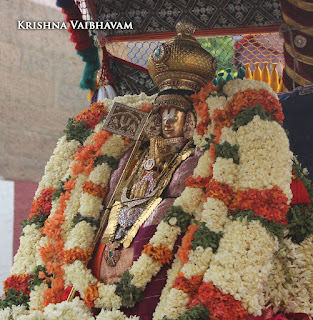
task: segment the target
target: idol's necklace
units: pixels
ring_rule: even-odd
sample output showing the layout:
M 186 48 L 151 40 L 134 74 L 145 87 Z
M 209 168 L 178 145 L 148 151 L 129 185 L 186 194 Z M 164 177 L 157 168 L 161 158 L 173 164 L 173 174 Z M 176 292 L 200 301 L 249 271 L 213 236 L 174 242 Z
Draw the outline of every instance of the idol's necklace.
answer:
M 120 259 L 120 250 L 122 246 L 128 247 L 137 233 L 140 227 L 147 219 L 162 200 L 160 196 L 163 191 L 170 181 L 173 174 L 179 164 L 192 154 L 194 150 L 190 148 L 191 142 L 187 143 L 181 151 L 172 155 L 171 159 L 163 164 L 163 169 L 161 173 L 156 176 L 155 166 L 149 170 L 146 169 L 146 164 L 149 159 L 153 159 L 161 153 L 154 146 L 163 147 L 168 144 L 160 140 L 161 144 L 151 142 L 149 153 L 145 155 L 134 169 L 129 180 L 131 182 L 136 173 L 141 172 L 141 178 L 131 190 L 133 194 L 138 189 L 145 185 L 144 192 L 140 198 L 128 199 L 127 194 L 128 187 L 124 187 L 121 197 L 121 201 L 115 201 L 111 211 L 107 227 L 101 241 L 106 243 L 106 247 L 104 253 L 105 260 L 108 266 L 114 267 Z M 175 139 L 176 145 L 182 142 L 182 139 Z M 155 162 L 160 166 L 161 162 L 157 158 Z M 151 152 L 151 145 L 156 152 Z M 173 147 L 173 138 L 171 144 Z M 143 169 L 141 164 L 144 163 Z M 174 152 L 169 152 L 168 155 Z

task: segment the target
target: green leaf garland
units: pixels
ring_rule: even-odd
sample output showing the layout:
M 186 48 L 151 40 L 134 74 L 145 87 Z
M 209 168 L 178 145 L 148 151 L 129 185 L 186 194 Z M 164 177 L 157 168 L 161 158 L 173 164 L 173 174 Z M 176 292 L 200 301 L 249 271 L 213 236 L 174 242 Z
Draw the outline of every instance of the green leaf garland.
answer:
M 291 237 L 292 241 L 298 244 L 305 240 L 309 236 L 313 234 L 313 205 L 304 205 L 298 204 L 300 205 L 295 205 L 291 207 L 287 214 L 288 227 L 289 231 L 288 236 Z
M 185 311 L 179 315 L 180 316 L 174 320 L 178 320 L 211 320 L 213 319 L 209 317 L 210 313 L 210 311 L 206 308 L 204 306 L 198 305 L 193 308 L 193 309 Z M 165 316 L 161 319 L 164 320 L 173 320 Z
M 28 306 L 29 298 L 24 292 L 15 290 L 16 289 L 11 288 L 6 292 L 5 292 L 4 296 L 1 300 L 0 298 L 0 309 L 4 309 L 8 307 L 12 308 L 13 305 L 24 305 L 28 310 L 29 308 L 29 304 Z
M 79 223 L 83 221 L 85 221 L 91 225 L 93 227 L 99 228 L 99 221 L 92 217 L 89 217 L 83 216 L 79 213 L 78 213 L 73 217 L 72 222 L 73 223 L 72 226 L 73 228 Z
M 44 226 L 45 222 L 47 219 L 49 215 L 50 214 L 45 214 L 40 211 L 36 217 L 34 216 L 33 216 L 29 219 L 24 219 L 22 223 L 19 224 L 22 226 L 22 229 L 28 225 L 36 224 L 35 228 L 38 229 L 42 228 Z M 22 232 L 22 237 L 24 234 L 24 232 Z
M 190 224 L 193 216 L 183 211 L 183 209 L 179 206 L 172 206 L 165 216 L 164 221 L 170 224 L 170 220 L 173 218 L 177 220 L 176 221 L 175 226 L 176 224 L 180 228 L 182 232 L 185 232 Z
M 115 294 L 116 294 L 121 297 L 122 301 L 122 305 L 125 307 L 132 307 L 139 301 L 143 299 L 143 290 L 132 285 L 131 282 L 133 275 L 131 275 L 128 269 L 123 273 L 123 274 L 119 276 L 120 280 L 119 282 L 114 283 L 116 286 Z
M 236 131 L 242 126 L 246 125 L 253 120 L 253 118 L 257 115 L 263 120 L 271 120 L 273 113 L 268 113 L 262 108 L 260 104 L 255 104 L 257 105 L 253 107 L 248 109 L 249 108 L 244 108 L 237 116 L 234 121 L 234 124 L 232 128 L 235 132 Z
M 29 285 L 29 290 L 33 290 L 38 284 L 38 286 L 43 283 L 44 279 L 39 277 L 39 273 L 42 272 L 44 273 L 46 277 L 52 277 L 52 275 L 48 274 L 45 266 L 39 265 L 38 265 L 35 270 L 34 274 L 34 278 L 30 280 L 29 281 L 30 287 Z
M 216 157 L 228 158 L 232 158 L 234 163 L 239 164 L 239 146 L 237 145 L 231 145 L 229 142 L 225 141 L 223 143 L 219 144 L 215 144 L 214 146 L 216 150 Z
M 232 219 L 234 220 L 238 219 L 241 221 L 245 218 L 246 218 L 248 223 L 252 221 L 259 221 L 262 225 L 267 231 L 267 232 L 281 240 L 284 238 L 284 231 L 286 227 L 287 226 L 270 221 L 268 221 L 265 217 L 261 217 L 257 215 L 256 216 L 252 210 L 241 210 L 243 211 L 238 211 L 232 215 Z
M 88 128 L 84 120 L 75 121 L 75 119 L 73 118 L 69 118 L 66 128 L 64 132 L 68 141 L 75 140 L 79 141 L 82 144 L 93 131 L 92 129 Z
M 213 231 L 212 231 L 207 227 L 206 226 L 204 222 L 200 222 L 198 227 L 194 234 L 194 238 L 191 243 L 191 247 L 192 247 L 194 251 L 199 246 L 204 248 L 211 247 L 214 253 L 216 252 L 219 246 L 220 239 L 222 238 L 223 234 L 222 232 L 217 233 Z
M 118 160 L 111 156 L 103 155 L 99 156 L 94 158 L 94 164 L 95 166 L 100 165 L 103 163 L 107 163 L 112 169 L 113 170 L 115 170 L 118 166 Z

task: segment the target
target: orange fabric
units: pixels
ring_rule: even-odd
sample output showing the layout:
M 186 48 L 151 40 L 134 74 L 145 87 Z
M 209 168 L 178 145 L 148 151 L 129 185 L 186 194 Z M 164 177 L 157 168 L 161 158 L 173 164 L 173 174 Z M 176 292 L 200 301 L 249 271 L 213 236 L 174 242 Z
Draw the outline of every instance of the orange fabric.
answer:
M 91 259 L 90 267 L 94 276 L 98 279 L 100 278 L 100 270 L 103 253 L 105 248 L 105 243 L 104 245 L 101 241 L 98 247 L 92 260 Z

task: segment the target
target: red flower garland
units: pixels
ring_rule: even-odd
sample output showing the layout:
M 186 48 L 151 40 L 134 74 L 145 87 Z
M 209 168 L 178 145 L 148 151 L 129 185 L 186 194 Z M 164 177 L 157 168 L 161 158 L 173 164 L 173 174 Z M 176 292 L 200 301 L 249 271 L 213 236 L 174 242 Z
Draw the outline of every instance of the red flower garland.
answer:
M 239 190 L 236 195 L 235 200 L 232 207 L 238 210 L 252 210 L 256 215 L 267 218 L 269 221 L 273 221 L 276 223 L 287 224 L 286 215 L 289 209 L 289 207 L 287 203 L 288 199 L 286 196 L 278 186 L 274 186 L 272 189 L 266 190 L 262 190 L 252 189 L 244 191 Z
M 49 215 L 51 211 L 52 205 L 52 193 L 56 192 L 57 190 L 52 188 L 42 189 L 40 196 L 32 202 L 31 213 L 30 211 L 29 219 L 37 217 L 39 212 Z
M 3 283 L 5 292 L 8 292 L 9 289 L 14 289 L 19 292 L 21 291 L 28 295 L 29 297 L 30 292 L 29 288 L 30 284 L 29 285 L 29 280 L 32 280 L 34 277 L 32 275 L 22 274 L 20 275 L 13 275 L 6 279 Z
M 212 282 L 208 283 L 203 282 L 198 291 L 198 294 L 193 297 L 189 300 L 188 305 L 192 309 L 198 305 L 202 305 L 207 308 L 210 312 L 210 318 L 218 320 L 246 320 L 247 314 L 248 316 L 248 311 L 243 307 L 241 301 L 235 300 L 233 296 L 229 294 L 223 294 L 219 289 L 214 286 Z

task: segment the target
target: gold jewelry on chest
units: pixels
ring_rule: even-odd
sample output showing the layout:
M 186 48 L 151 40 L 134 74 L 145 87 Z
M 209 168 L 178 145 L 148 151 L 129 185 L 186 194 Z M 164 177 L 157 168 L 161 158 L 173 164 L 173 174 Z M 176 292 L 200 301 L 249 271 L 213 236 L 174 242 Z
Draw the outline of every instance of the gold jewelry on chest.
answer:
M 119 200 L 115 200 L 110 213 L 107 226 L 102 237 L 101 243 L 108 244 L 105 254 L 106 261 L 109 266 L 114 266 L 119 259 L 119 255 L 118 251 L 121 245 L 125 247 L 129 247 L 137 233 L 141 225 L 145 222 L 162 200 L 161 195 L 163 191 L 169 183 L 177 167 L 195 151 L 191 146 L 192 142 L 188 142 L 181 151 L 173 154 L 168 161 L 163 161 L 159 158 L 157 159 L 160 168 L 156 167 L 153 171 L 143 168 L 146 161 L 158 155 L 159 151 L 154 147 L 159 146 L 163 147 L 167 145 L 165 141 L 151 142 L 149 152 L 145 152 L 141 158 L 133 169 L 126 185 L 123 189 Z M 137 179 L 137 187 L 146 182 L 148 185 L 148 190 L 143 198 L 131 198 L 132 190 L 129 186 Z M 117 228 L 121 225 L 129 230 L 119 241 L 114 241 L 116 236 Z M 163 160 L 171 154 L 162 153 Z M 177 142 L 182 142 L 182 139 L 178 139 Z M 156 153 L 150 152 L 155 149 Z M 163 169 L 158 172 L 159 168 Z

